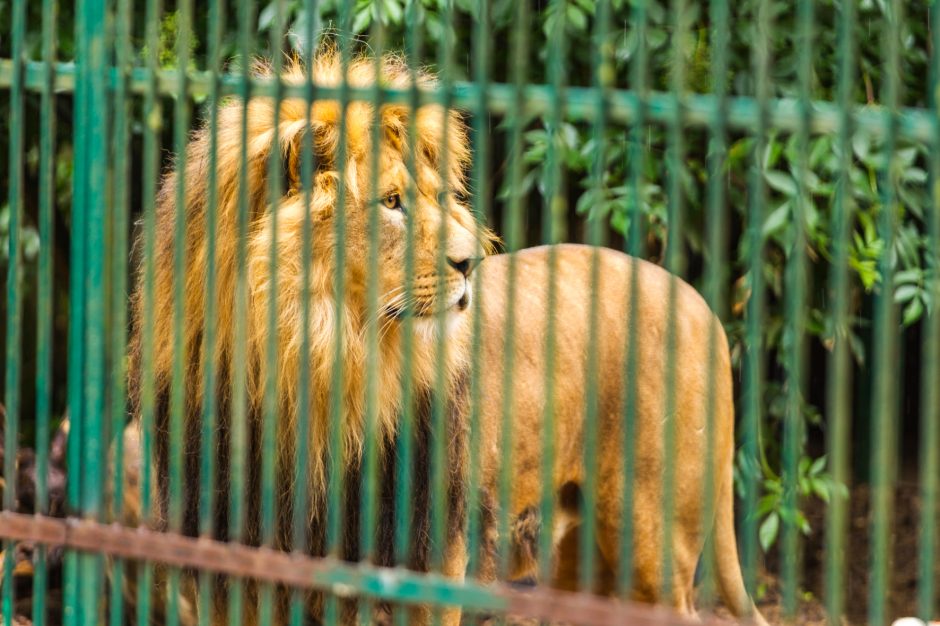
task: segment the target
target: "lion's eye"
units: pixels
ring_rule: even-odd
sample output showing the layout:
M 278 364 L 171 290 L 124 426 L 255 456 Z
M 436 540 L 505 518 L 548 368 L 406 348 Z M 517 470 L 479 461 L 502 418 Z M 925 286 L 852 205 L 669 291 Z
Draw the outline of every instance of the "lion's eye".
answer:
M 391 210 L 396 210 L 404 212 L 404 209 L 401 203 L 400 195 L 396 193 L 390 194 L 383 198 L 382 201 L 383 206 Z

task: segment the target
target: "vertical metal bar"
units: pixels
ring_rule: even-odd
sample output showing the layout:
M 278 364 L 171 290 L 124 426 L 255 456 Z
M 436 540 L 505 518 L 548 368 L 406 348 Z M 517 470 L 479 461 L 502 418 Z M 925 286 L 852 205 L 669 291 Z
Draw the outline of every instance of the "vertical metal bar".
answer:
M 727 236 L 726 184 L 725 173 L 727 165 L 729 32 L 726 26 L 730 20 L 728 0 L 711 0 L 709 17 L 711 24 L 711 61 L 710 74 L 712 89 L 716 104 L 710 123 L 710 140 L 708 153 L 707 224 L 707 245 L 705 257 L 705 299 L 718 320 L 725 320 L 728 270 L 727 265 Z M 717 469 L 715 465 L 715 415 L 717 400 L 716 386 L 719 364 L 719 341 L 726 341 L 718 332 L 717 325 L 711 324 L 708 341 L 709 366 L 705 414 L 706 418 L 706 455 L 702 489 L 704 505 L 702 513 L 703 527 L 710 527 L 715 515 L 715 480 Z M 715 554 L 713 549 L 706 549 L 702 555 L 703 576 L 697 598 L 700 609 L 713 607 L 715 593 Z
M 72 302 L 72 306 L 84 307 L 83 331 L 76 337 L 85 344 L 78 385 L 82 388 L 75 398 L 82 407 L 82 419 L 69 434 L 80 441 L 80 467 L 82 481 L 79 497 L 79 512 L 86 518 L 99 519 L 103 513 L 104 443 L 101 438 L 106 410 L 105 398 L 106 378 L 105 304 L 107 297 L 105 252 L 108 248 L 107 217 L 110 197 L 107 190 L 108 156 L 107 39 L 107 8 L 105 0 L 84 0 L 79 21 L 83 34 L 77 57 L 82 67 L 78 80 L 79 91 L 76 96 L 80 103 L 76 110 L 76 126 L 83 125 L 84 129 L 73 145 L 82 153 L 83 166 L 73 179 L 73 223 L 80 220 L 85 222 L 83 237 L 86 256 L 83 271 L 72 278 L 84 281 L 84 298 Z M 89 624 L 99 621 L 102 601 L 103 556 L 84 553 L 78 556 L 77 602 L 74 606 L 80 623 Z
M 56 58 L 58 9 L 56 0 L 43 0 L 42 54 L 44 77 L 42 86 L 39 188 L 39 207 L 40 251 L 37 285 L 38 302 L 37 310 L 36 429 L 36 513 L 49 514 L 48 479 L 51 403 L 53 379 L 52 365 L 53 305 L 54 273 L 53 269 L 55 200 L 54 161 L 56 140 L 54 81 L 55 77 L 54 63 Z M 40 543 L 36 549 L 36 562 L 33 580 L 33 602 L 32 619 L 34 626 L 45 626 L 47 619 L 48 547 Z
M 186 283 L 188 214 L 186 196 L 187 147 L 191 109 L 188 93 L 192 12 L 192 0 L 178 0 L 176 53 L 178 66 L 174 118 L 174 142 L 176 161 L 173 266 L 172 354 L 169 411 L 168 484 L 169 493 L 167 517 L 169 531 L 182 533 L 185 504 L 183 478 L 185 463 L 184 432 L 187 420 L 186 391 L 189 353 L 186 338 Z M 168 569 L 167 600 L 167 626 L 176 626 L 180 619 L 180 589 L 181 569 L 172 566 Z
M 900 51 L 903 8 L 900 1 L 894 0 L 886 6 L 884 37 L 886 69 L 882 83 L 885 121 L 888 131 L 884 144 L 885 163 L 879 177 L 881 208 L 878 225 L 879 236 L 885 244 L 878 264 L 881 282 L 875 306 L 871 442 L 874 448 L 871 452 L 874 463 L 872 483 L 871 573 L 870 584 L 869 623 L 885 622 L 887 589 L 890 582 L 888 567 L 897 450 L 897 434 L 896 427 L 898 402 L 896 385 L 897 341 L 897 314 L 894 299 L 893 253 L 898 208 L 895 193 L 896 180 L 892 170 L 897 142 L 897 119 L 901 85 L 900 81 L 901 61 Z
M 838 30 L 838 100 L 840 112 L 839 136 L 837 145 L 838 165 L 838 181 L 833 210 L 833 260 L 829 276 L 831 305 L 834 332 L 832 349 L 827 364 L 827 380 L 832 381 L 827 387 L 826 407 L 828 416 L 827 454 L 834 482 L 839 485 L 846 484 L 848 477 L 848 458 L 850 395 L 851 390 L 849 354 L 849 278 L 848 267 L 849 241 L 854 203 L 851 190 L 852 148 L 853 119 L 851 115 L 855 85 L 855 4 L 847 2 L 840 5 L 841 11 Z M 840 624 L 844 604 L 846 524 L 847 502 L 837 495 L 831 501 L 827 510 L 826 531 L 826 606 L 828 623 L 834 626 Z
M 23 265 L 20 230 L 23 219 L 23 151 L 24 95 L 23 83 L 26 57 L 25 39 L 26 23 L 26 8 L 24 2 L 14 2 L 12 19 L 12 48 L 13 74 L 10 91 L 10 117 L 8 155 L 8 206 L 10 211 L 8 250 L 5 388 L 4 400 L 6 411 L 3 425 L 4 443 L 4 460 L 3 475 L 6 481 L 3 490 L 3 510 L 14 511 L 16 503 L 16 474 L 20 418 L 20 382 L 21 378 Z M 4 626 L 12 624 L 14 610 L 13 570 L 15 563 L 15 544 L 7 539 L 3 544 L 3 580 L 9 581 L 2 589 L 2 610 Z
M 154 502 L 152 466 L 156 407 L 154 361 L 154 312 L 156 301 L 155 280 L 156 228 L 156 198 L 161 166 L 160 151 L 160 135 L 163 117 L 158 89 L 159 41 L 162 0 L 146 0 L 146 38 L 148 79 L 145 90 L 143 110 L 143 191 L 142 196 L 144 221 L 143 244 L 143 266 L 141 347 L 140 396 L 141 475 L 140 480 L 141 518 L 144 525 L 153 524 Z M 152 612 L 154 567 L 150 561 L 138 565 L 140 572 L 137 590 L 137 624 L 149 624 Z
M 343 499 L 346 487 L 344 473 L 345 462 L 347 458 L 344 443 L 344 412 L 349 409 L 344 392 L 345 364 L 344 351 L 345 300 L 347 287 L 346 264 L 346 245 L 347 220 L 345 211 L 347 196 L 347 160 L 350 153 L 348 143 L 349 139 L 347 114 L 350 100 L 348 74 L 351 58 L 351 31 L 352 7 L 350 3 L 344 3 L 341 7 L 340 22 L 340 54 L 341 76 L 339 100 L 340 111 L 336 162 L 338 170 L 336 210 L 334 214 L 334 237 L 338 244 L 334 249 L 334 327 L 336 331 L 333 346 L 333 372 L 329 397 L 329 444 L 330 448 L 328 485 L 326 546 L 328 555 L 340 558 L 342 549 Z M 326 600 L 324 622 L 328 625 L 336 624 L 338 620 L 337 596 L 329 594 Z
M 127 280 L 130 150 L 130 109 L 128 84 L 133 56 L 131 44 L 131 6 L 129 0 L 118 0 L 115 17 L 115 63 L 117 70 L 115 74 L 113 134 L 111 152 L 113 161 L 112 184 L 113 199 L 111 218 L 111 236 L 110 265 L 111 297 L 108 323 L 110 327 L 110 378 L 109 382 L 110 406 L 109 444 L 113 446 L 111 516 L 118 521 L 122 520 L 124 487 L 124 443 L 123 430 L 127 420 L 126 382 L 127 298 Z M 108 605 L 110 623 L 114 626 L 121 625 L 124 608 L 123 583 L 125 564 L 124 559 L 115 559 L 112 565 Z
M 282 189 L 281 182 L 284 178 L 280 130 L 283 84 L 281 79 L 286 12 L 283 0 L 274 0 L 275 16 L 271 39 L 273 77 L 274 81 L 272 135 L 270 152 L 268 156 L 268 178 L 270 239 L 268 277 L 267 341 L 262 423 L 261 490 L 261 517 L 260 521 L 261 545 L 270 548 L 275 546 L 277 528 L 275 483 L 277 467 L 277 444 L 276 440 L 279 418 L 279 390 L 277 386 L 278 358 L 278 338 L 280 330 L 278 322 L 278 268 L 278 216 L 280 199 L 287 190 Z M 260 625 L 269 626 L 274 620 L 274 587 L 269 581 L 260 584 L 260 592 L 258 613 Z M 308 483 L 304 482 L 297 483 L 301 488 Z
M 473 115 L 473 134 L 474 160 L 472 172 L 472 187 L 475 191 L 472 197 L 472 205 L 477 223 L 477 239 L 481 238 L 482 226 L 488 222 L 491 210 L 489 180 L 489 118 L 487 106 L 490 78 L 490 61 L 489 48 L 491 39 L 489 2 L 478 2 L 473 28 L 473 77 L 477 92 Z M 482 271 L 474 272 L 472 307 L 473 315 L 471 358 L 471 412 L 469 416 L 469 451 L 467 547 L 469 559 L 467 576 L 479 575 L 480 553 L 482 542 L 480 535 L 482 513 L 480 491 L 481 479 L 480 458 L 482 454 L 480 428 L 481 421 L 480 406 L 482 399 Z M 476 254 L 481 257 L 486 253 L 480 248 Z
M 629 214 L 629 226 L 625 246 L 627 253 L 639 258 L 643 253 L 645 235 L 643 205 L 644 162 L 645 158 L 644 132 L 646 117 L 648 88 L 647 71 L 647 36 L 648 16 L 645 0 L 634 3 L 631 17 L 636 33 L 631 76 L 637 114 L 630 133 L 628 154 L 632 207 Z M 629 324 L 626 339 L 626 356 L 623 375 L 624 400 L 623 405 L 623 435 L 622 440 L 624 477 L 633 476 L 636 454 L 634 440 L 636 431 L 637 403 L 638 357 L 637 342 L 639 329 L 638 310 L 640 280 L 639 263 L 635 260 L 632 264 L 627 307 Z M 633 583 L 633 562 L 634 558 L 633 531 L 634 497 L 632 480 L 625 479 L 623 486 L 623 509 L 621 517 L 619 567 L 617 574 L 617 588 L 619 597 L 628 597 Z
M 411 526 L 410 514 L 412 494 L 414 490 L 412 461 L 414 448 L 415 419 L 413 386 L 414 344 L 414 305 L 413 301 L 415 265 L 415 221 L 410 219 L 406 221 L 406 242 L 404 295 L 405 309 L 402 321 L 402 404 L 403 410 L 396 450 L 397 458 L 407 461 L 396 464 L 396 477 L 395 512 L 402 512 L 396 516 L 394 559 L 404 561 L 407 557 L 411 537 L 409 533 Z M 410 180 L 414 181 L 405 192 L 408 206 L 416 206 L 418 194 L 415 184 L 417 180 L 417 166 L 416 155 L 417 127 L 416 122 L 419 98 L 417 69 L 422 49 L 421 26 L 418 16 L 419 3 L 408 3 L 406 21 L 408 25 L 406 32 L 405 52 L 410 74 L 408 140 L 409 151 L 406 160 Z M 403 626 L 406 616 L 404 611 L 397 611 L 396 626 Z
M 306 0 L 304 7 L 306 17 L 304 39 L 307 47 L 304 51 L 306 120 L 301 146 L 300 180 L 303 189 L 304 207 L 301 260 L 302 268 L 301 306 L 302 332 L 296 421 L 297 429 L 294 474 L 294 485 L 305 485 L 304 478 L 311 468 L 307 443 L 310 439 L 310 421 L 314 409 L 311 405 L 310 318 L 310 291 L 312 252 L 312 217 L 310 213 L 312 198 L 314 163 L 313 136 L 311 129 L 311 108 L 315 98 L 315 87 L 313 73 L 313 56 L 316 46 L 315 35 L 319 26 L 319 0 Z M 292 550 L 299 553 L 306 553 L 309 544 L 310 492 L 305 488 L 296 488 L 293 495 L 292 520 Z M 304 594 L 298 590 L 292 590 L 290 604 L 290 626 L 302 626 L 305 622 Z
M 686 81 L 685 54 L 682 48 L 685 34 L 688 29 L 688 13 L 684 0 L 673 0 L 672 9 L 673 17 L 671 90 L 676 102 L 675 114 L 668 123 L 667 171 L 668 191 L 667 215 L 668 233 L 664 255 L 664 267 L 669 271 L 668 310 L 665 333 L 664 399 L 663 446 L 662 474 L 663 478 L 662 513 L 662 529 L 660 597 L 667 602 L 673 598 L 673 528 L 675 512 L 675 466 L 667 460 L 674 455 L 676 436 L 677 383 L 678 323 L 677 315 L 679 279 L 685 269 L 683 222 L 683 198 L 682 171 L 684 167 L 684 113 Z
M 243 63 L 240 69 L 239 94 L 242 109 L 241 114 L 239 169 L 236 228 L 236 254 L 237 260 L 234 311 L 234 337 L 232 378 L 229 485 L 229 513 L 228 517 L 230 542 L 244 542 L 247 538 L 246 477 L 249 447 L 248 440 L 248 403 L 246 391 L 247 375 L 247 346 L 248 286 L 246 263 L 250 213 L 248 142 L 248 118 L 251 93 L 251 72 L 249 60 L 252 50 L 254 31 L 254 2 L 250 0 L 238 0 L 238 51 Z M 228 620 L 231 625 L 243 624 L 244 581 L 240 578 L 231 579 L 228 591 Z
M 607 215 L 599 206 L 588 217 L 588 238 L 591 245 L 596 246 L 592 254 L 590 273 L 591 296 L 589 307 L 589 331 L 585 388 L 586 392 L 583 461 L 585 474 L 582 489 L 582 525 L 579 533 L 580 551 L 580 589 L 590 592 L 595 591 L 597 562 L 597 531 L 598 439 L 600 430 L 599 421 L 602 417 L 598 408 L 599 372 L 599 347 L 600 251 L 597 247 L 606 244 Z M 609 32 L 610 28 L 610 4 L 608 0 L 600 0 L 593 33 L 592 64 L 595 68 L 592 79 L 595 98 L 593 131 L 596 147 L 592 169 L 592 182 L 598 202 L 605 196 L 604 176 L 607 165 L 607 115 L 609 91 L 613 83 L 614 70 Z
M 442 107 L 442 130 L 438 169 L 442 185 L 437 191 L 437 200 L 440 207 L 440 221 L 436 259 L 437 284 L 435 294 L 436 308 L 435 315 L 437 345 L 435 353 L 437 365 L 432 407 L 431 438 L 431 489 L 430 493 L 431 509 L 431 571 L 443 569 L 444 560 L 444 547 L 446 539 L 447 512 L 448 454 L 447 446 L 448 440 L 445 410 L 448 402 L 447 393 L 447 325 L 445 304 L 447 259 L 446 255 L 452 191 L 449 173 L 450 111 L 452 104 L 452 52 L 453 44 L 451 40 L 453 12 L 451 0 L 443 2 L 441 14 L 442 32 L 438 55 L 439 79 L 437 94 Z
M 369 41 L 374 55 L 373 62 L 374 80 L 372 94 L 373 122 L 370 130 L 372 147 L 370 166 L 370 178 L 368 212 L 368 271 L 366 289 L 366 332 L 367 358 L 366 367 L 365 412 L 366 433 L 362 475 L 365 482 L 360 494 L 362 511 L 360 532 L 361 558 L 364 562 L 374 560 L 378 484 L 377 444 L 384 439 L 378 428 L 378 409 L 380 364 L 379 330 L 380 316 L 379 303 L 379 242 L 381 219 L 381 195 L 387 191 L 379 187 L 380 154 L 384 121 L 382 115 L 383 97 L 382 93 L 383 77 L 384 27 L 381 3 L 377 3 Z M 364 620 L 368 621 L 368 615 L 363 615 Z
M 931 37 L 929 48 L 931 52 L 928 99 L 935 127 L 933 140 L 930 144 L 929 168 L 932 200 L 928 222 L 927 259 L 930 266 L 927 288 L 934 307 L 928 313 L 925 323 L 922 363 L 921 396 L 920 449 L 921 516 L 919 544 L 918 603 L 917 615 L 926 622 L 932 617 L 936 592 L 934 566 L 940 556 L 937 551 L 938 481 L 940 474 L 940 398 L 936 383 L 940 368 L 940 312 L 936 307 L 940 300 L 940 210 L 940 109 L 937 98 L 940 87 L 940 25 L 940 2 L 933 2 L 930 9 Z
M 81 467 L 81 438 L 83 405 L 82 401 L 84 356 L 85 294 L 85 238 L 87 219 L 73 219 L 71 223 L 69 278 L 68 383 L 68 394 L 67 407 L 69 423 L 69 436 L 67 442 L 67 467 L 73 468 L 66 487 L 66 504 L 69 512 L 77 511 L 80 507 L 82 472 L 73 470 Z M 74 150 L 72 216 L 84 216 L 78 213 L 77 192 L 85 175 L 85 124 L 84 79 L 85 65 L 80 63 L 76 69 L 76 82 L 73 107 L 73 145 L 79 148 Z M 75 626 L 78 622 L 78 564 L 79 552 L 67 549 L 64 559 L 63 621 L 66 626 Z M 75 6 L 74 31 L 75 49 L 78 54 L 84 45 L 85 31 L 82 20 L 85 0 L 76 0 Z
M 225 0 L 211 0 L 208 17 L 208 48 L 207 69 L 209 73 L 208 116 L 209 149 L 208 164 L 208 192 L 205 211 L 206 261 L 202 355 L 202 391 L 199 486 L 199 536 L 206 538 L 213 538 L 213 521 L 215 516 L 217 471 L 215 460 L 218 450 L 217 430 L 218 426 L 217 403 L 218 393 L 216 352 L 217 340 L 217 306 L 218 298 L 216 282 L 218 227 L 218 125 L 220 74 L 222 70 L 222 41 L 225 19 Z M 203 570 L 199 575 L 198 626 L 209 626 L 213 616 L 214 574 Z
M 334 323 L 336 330 L 333 346 L 333 372 L 330 394 L 330 442 L 329 493 L 327 535 L 328 554 L 338 556 L 340 551 L 342 515 L 341 497 L 344 490 L 343 463 L 345 456 L 344 448 L 343 415 L 347 408 L 343 391 L 344 385 L 344 338 L 346 278 L 346 249 L 345 245 L 347 225 L 345 210 L 347 195 L 347 170 L 346 163 L 349 153 L 348 147 L 347 108 L 350 102 L 348 72 L 351 59 L 350 23 L 352 6 L 344 4 L 341 11 L 340 44 L 341 77 L 339 102 L 340 118 L 336 163 L 339 171 L 334 229 L 336 244 L 334 255 Z
M 786 290 L 785 303 L 786 317 L 783 346 L 785 362 L 786 406 L 782 463 L 783 473 L 784 507 L 795 514 L 784 516 L 780 548 L 781 552 L 784 614 L 791 620 L 796 617 L 799 569 L 801 563 L 799 529 L 795 513 L 799 505 L 798 498 L 799 483 L 798 466 L 803 439 L 803 370 L 804 366 L 805 300 L 804 287 L 807 279 L 805 265 L 805 223 L 812 199 L 806 187 L 805 181 L 809 174 L 808 155 L 809 151 L 810 105 L 813 54 L 813 11 L 812 0 L 800 0 L 797 9 L 797 36 L 800 124 L 797 136 L 797 156 L 795 183 L 797 191 L 792 222 L 793 244 L 788 252 L 784 278 Z
M 746 306 L 743 404 L 744 402 L 744 466 L 745 470 L 744 491 L 744 511 L 756 511 L 760 477 L 760 431 L 762 419 L 763 375 L 763 362 L 764 358 L 763 331 L 765 286 L 763 282 L 762 269 L 764 259 L 762 227 L 766 201 L 766 192 L 763 179 L 762 164 L 768 129 L 768 99 L 770 95 L 770 9 L 768 0 L 760 0 L 757 9 L 757 27 L 752 49 L 752 64 L 755 80 L 758 117 L 754 130 L 754 141 L 748 179 L 748 195 L 747 240 L 749 249 L 748 260 L 748 283 L 750 291 Z M 742 547 L 743 572 L 746 587 L 752 594 L 755 588 L 757 568 L 757 520 L 755 515 L 747 515 L 744 521 Z
M 498 552 L 501 558 L 497 568 L 498 578 L 505 579 L 508 573 L 509 541 L 509 518 L 512 504 L 513 450 L 514 442 L 513 421 L 513 374 L 515 355 L 516 300 L 517 292 L 517 266 L 516 253 L 522 245 L 522 188 L 521 183 L 523 171 L 522 138 L 527 115 L 524 88 L 526 81 L 529 52 L 528 30 L 529 24 L 529 8 L 527 2 L 518 2 L 513 37 L 513 58 L 511 70 L 515 98 L 511 122 L 509 169 L 510 192 L 509 201 L 504 213 L 503 228 L 508 254 L 508 284 L 506 306 L 506 323 L 503 367 L 500 436 L 499 448 L 502 452 L 498 488 L 499 513 L 497 526 L 499 539 Z
M 541 474 L 539 556 L 539 581 L 545 584 L 551 583 L 554 561 L 554 510 L 556 490 L 554 477 L 556 432 L 555 425 L 555 358 L 557 335 L 556 309 L 558 296 L 557 265 L 557 251 L 554 246 L 549 249 L 548 262 L 548 289 L 547 300 L 548 314 L 544 358 L 544 408 L 541 427 Z M 567 47 L 566 34 L 566 2 L 558 0 L 553 4 L 556 17 L 548 51 L 549 76 L 555 97 L 547 125 L 546 190 L 542 213 L 542 238 L 544 244 L 554 244 L 562 239 L 566 201 L 563 190 L 561 161 L 559 146 L 563 131 L 565 104 L 565 74 Z

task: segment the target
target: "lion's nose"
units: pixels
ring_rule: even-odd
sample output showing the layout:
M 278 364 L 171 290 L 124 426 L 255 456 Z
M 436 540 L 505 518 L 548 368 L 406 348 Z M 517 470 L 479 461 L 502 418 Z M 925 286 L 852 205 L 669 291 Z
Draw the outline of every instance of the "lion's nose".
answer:
M 465 277 L 469 277 L 474 268 L 478 265 L 480 259 L 470 257 L 458 260 L 448 257 L 447 260 L 449 265 L 458 271 Z

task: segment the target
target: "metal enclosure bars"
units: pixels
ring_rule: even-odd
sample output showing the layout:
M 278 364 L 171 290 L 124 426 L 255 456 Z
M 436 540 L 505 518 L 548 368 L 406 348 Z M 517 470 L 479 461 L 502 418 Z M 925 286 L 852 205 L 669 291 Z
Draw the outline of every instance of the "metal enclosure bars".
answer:
M 686 623 L 693 608 L 709 618 L 719 604 L 749 614 L 751 601 L 735 593 L 737 577 L 769 621 L 885 624 L 903 615 L 940 620 L 940 103 L 940 6 L 937 2 L 774 0 L 548 0 L 539 3 L 478 0 L 0 0 L 0 222 L 3 346 L 0 614 L 4 624 L 219 624 L 484 623 L 528 618 L 586 625 Z

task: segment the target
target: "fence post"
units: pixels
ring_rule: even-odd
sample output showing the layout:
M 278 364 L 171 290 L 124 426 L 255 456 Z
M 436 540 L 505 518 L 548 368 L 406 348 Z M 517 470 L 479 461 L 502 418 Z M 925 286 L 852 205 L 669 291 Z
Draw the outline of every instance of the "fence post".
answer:
M 108 103 L 107 12 L 105 0 L 80 0 L 76 8 L 76 88 L 74 110 L 74 149 L 70 304 L 69 381 L 69 398 L 70 429 L 68 506 L 73 514 L 89 519 L 101 519 L 107 438 L 102 436 L 105 414 L 105 307 L 108 300 L 105 273 L 109 234 L 105 218 L 110 198 L 108 192 Z M 66 624 L 91 624 L 99 622 L 102 594 L 103 556 L 89 553 L 78 554 L 70 553 L 66 567 Z

